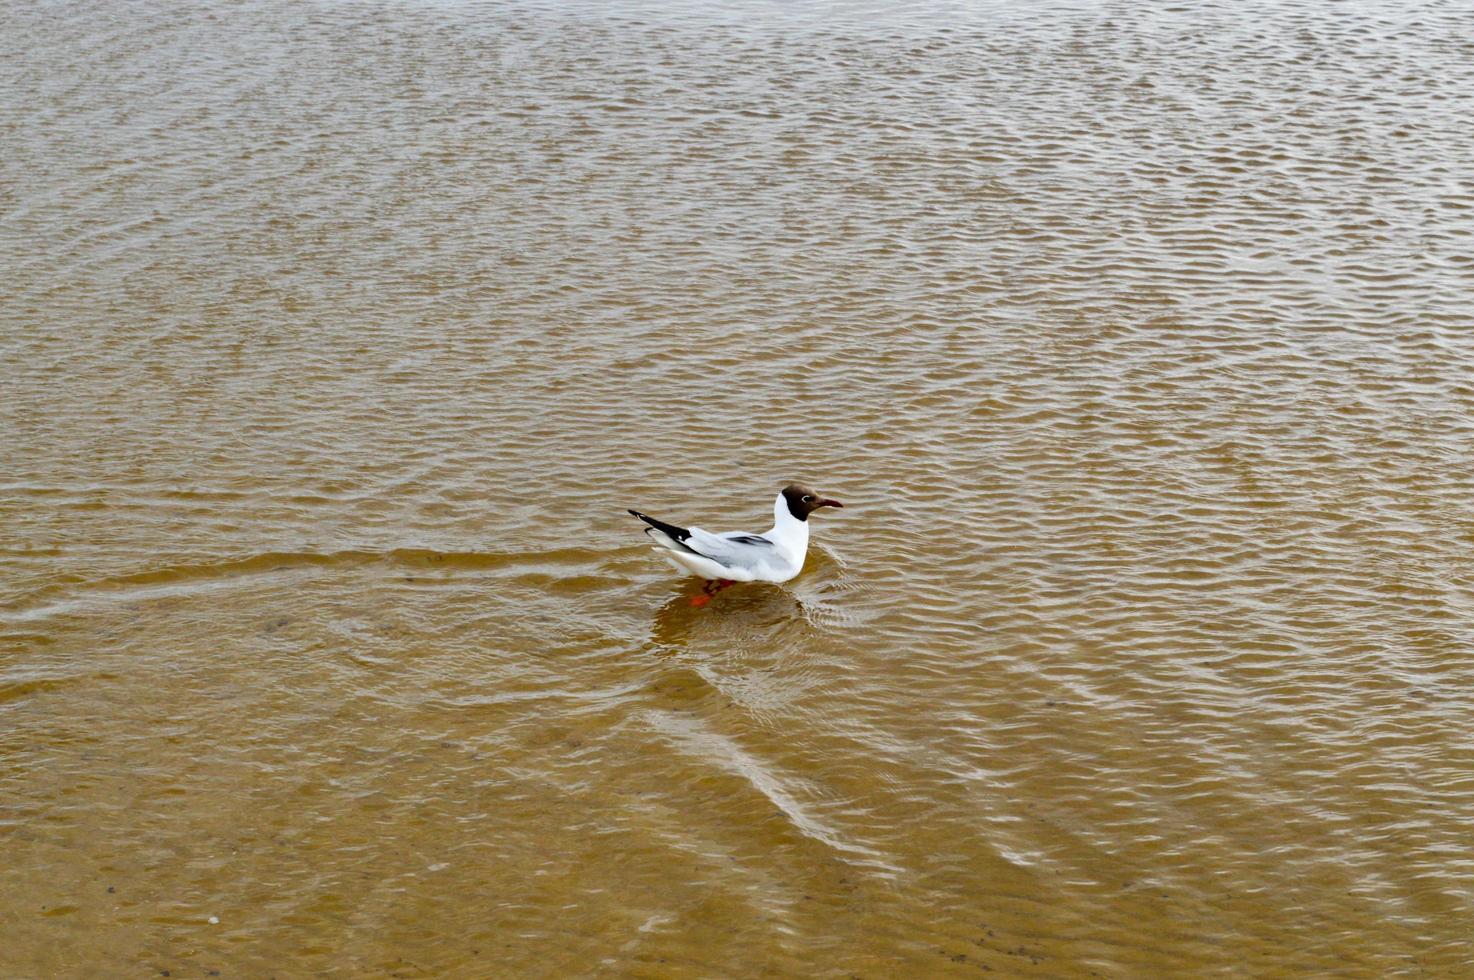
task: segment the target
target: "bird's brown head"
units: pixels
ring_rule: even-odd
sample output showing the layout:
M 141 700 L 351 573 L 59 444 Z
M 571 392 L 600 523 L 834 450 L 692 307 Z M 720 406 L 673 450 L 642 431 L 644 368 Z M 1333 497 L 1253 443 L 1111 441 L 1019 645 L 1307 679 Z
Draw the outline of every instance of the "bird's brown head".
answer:
M 798 521 L 806 521 L 810 513 L 822 507 L 832 507 L 840 508 L 844 505 L 836 500 L 824 497 L 798 484 L 791 484 L 781 491 L 790 512 Z

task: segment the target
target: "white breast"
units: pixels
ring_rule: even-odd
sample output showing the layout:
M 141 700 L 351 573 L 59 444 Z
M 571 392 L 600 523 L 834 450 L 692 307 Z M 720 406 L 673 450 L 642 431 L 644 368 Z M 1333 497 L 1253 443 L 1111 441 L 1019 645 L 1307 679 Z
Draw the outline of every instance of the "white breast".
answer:
M 764 535 L 775 544 L 779 560 L 775 565 L 771 581 L 778 582 L 786 581 L 797 575 L 802 568 L 805 560 L 809 536 L 809 524 L 799 520 L 790 513 L 785 497 L 780 493 L 776 497 L 774 505 L 775 527 Z

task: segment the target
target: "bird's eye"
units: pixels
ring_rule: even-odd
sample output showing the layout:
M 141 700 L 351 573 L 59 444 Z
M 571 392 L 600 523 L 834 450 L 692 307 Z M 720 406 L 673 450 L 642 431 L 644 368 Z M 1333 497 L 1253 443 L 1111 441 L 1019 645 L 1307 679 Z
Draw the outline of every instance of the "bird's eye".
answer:
M 812 495 L 804 495 L 802 498 L 802 502 L 812 502 L 813 500 Z

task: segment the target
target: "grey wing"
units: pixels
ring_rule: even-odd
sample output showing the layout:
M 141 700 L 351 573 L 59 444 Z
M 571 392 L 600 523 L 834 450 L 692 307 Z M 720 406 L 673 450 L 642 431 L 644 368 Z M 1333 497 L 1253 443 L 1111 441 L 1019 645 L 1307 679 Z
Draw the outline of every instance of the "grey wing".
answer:
M 729 541 L 744 544 L 758 546 L 772 546 L 772 542 L 768 539 L 759 535 L 748 534 L 735 532 L 728 532 L 716 536 Z
M 739 568 L 757 574 L 770 564 L 776 555 L 775 545 L 767 539 L 758 535 L 739 533 L 713 534 L 693 527 L 686 542 L 693 550 L 730 568 Z

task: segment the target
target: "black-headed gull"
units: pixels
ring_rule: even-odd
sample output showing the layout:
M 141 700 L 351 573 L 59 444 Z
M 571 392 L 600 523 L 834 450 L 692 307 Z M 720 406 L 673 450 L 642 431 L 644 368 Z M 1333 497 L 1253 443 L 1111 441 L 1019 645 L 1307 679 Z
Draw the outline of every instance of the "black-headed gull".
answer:
M 645 532 L 656 544 L 655 551 L 682 571 L 709 580 L 705 591 L 710 594 L 737 582 L 759 581 L 781 583 L 793 578 L 803 567 L 809 539 L 808 516 L 821 507 L 843 507 L 839 501 L 823 497 L 797 484 L 791 484 L 778 493 L 774 503 L 774 528 L 760 535 L 740 532 L 713 534 L 696 527 L 684 528 L 663 522 L 634 510 L 628 511 L 649 525 Z

